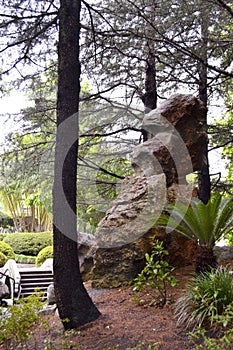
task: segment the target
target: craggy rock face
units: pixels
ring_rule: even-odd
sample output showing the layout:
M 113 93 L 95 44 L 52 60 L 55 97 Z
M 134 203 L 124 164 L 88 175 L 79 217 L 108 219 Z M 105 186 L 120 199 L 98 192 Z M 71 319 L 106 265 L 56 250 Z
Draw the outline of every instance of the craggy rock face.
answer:
M 143 122 L 143 128 L 149 133 L 150 139 L 144 143 L 134 148 L 132 156 L 132 164 L 137 174 L 144 172 L 148 173 L 157 173 L 162 169 L 166 176 L 167 182 L 167 186 L 180 182 L 188 174 L 201 169 L 203 164 L 203 151 L 207 136 L 203 128 L 205 121 L 205 115 L 206 111 L 202 102 L 192 95 L 183 95 L 179 94 L 173 96 L 161 104 L 160 107 L 145 115 Z
M 129 284 L 137 275 L 141 271 L 145 265 L 145 252 L 151 250 L 151 239 L 147 239 L 147 237 L 143 237 L 136 242 L 129 244 L 123 246 L 119 248 L 98 249 L 95 256 L 95 263 L 93 269 L 92 287 L 96 288 L 113 288 Z
M 95 236 L 96 238 L 97 246 L 101 248 L 111 248 L 120 247 L 140 239 L 145 234 L 161 213 L 161 208 L 166 202 L 166 186 L 164 174 L 147 177 L 136 176 L 134 177 L 128 177 L 123 181 L 119 195 L 112 203 L 111 208 L 106 212 L 106 216 L 100 222 Z
M 233 247 L 231 246 L 215 246 L 214 249 L 214 253 L 217 258 L 218 263 L 219 262 L 226 261 L 232 261 L 233 263 Z
M 144 254 L 151 250 L 151 233 L 155 234 L 164 241 L 169 253 L 169 262 L 176 266 L 182 266 L 192 263 L 198 247 L 193 242 L 174 233 L 167 234 L 159 228 L 153 229 L 153 218 L 155 214 L 163 209 L 163 205 L 176 199 L 185 202 L 193 196 L 193 190 L 186 182 L 186 175 L 201 169 L 204 160 L 202 155 L 207 134 L 203 131 L 206 111 L 201 101 L 190 95 L 183 95 L 179 94 L 173 96 L 161 104 L 159 108 L 145 115 L 143 122 L 143 127 L 149 134 L 149 140 L 135 147 L 132 153 L 132 165 L 137 176 L 128 178 L 123 181 L 119 196 L 112 202 L 112 206 L 107 212 L 105 217 L 99 224 L 96 234 L 98 248 L 94 257 L 93 278 L 93 285 L 97 287 L 115 287 L 131 281 L 140 271 L 144 262 Z
M 159 107 L 147 114 L 145 116 L 143 120 L 143 128 L 149 132 L 153 134 L 153 136 L 167 128 L 166 120 L 176 128 L 181 135 L 185 142 L 187 141 L 186 134 L 185 130 L 191 126 L 198 132 L 202 129 L 205 119 L 206 110 L 202 102 L 197 98 L 192 95 L 181 94 L 177 94 L 172 96 L 168 99 L 161 103 Z

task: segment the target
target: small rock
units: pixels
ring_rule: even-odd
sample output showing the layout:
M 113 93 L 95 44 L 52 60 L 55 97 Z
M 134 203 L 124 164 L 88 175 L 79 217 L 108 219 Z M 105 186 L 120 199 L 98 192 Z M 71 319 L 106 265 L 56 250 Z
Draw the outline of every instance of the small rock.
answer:
M 48 305 L 52 305 L 56 304 L 56 301 L 54 289 L 54 285 L 53 283 L 49 285 L 47 289 L 47 293 Z

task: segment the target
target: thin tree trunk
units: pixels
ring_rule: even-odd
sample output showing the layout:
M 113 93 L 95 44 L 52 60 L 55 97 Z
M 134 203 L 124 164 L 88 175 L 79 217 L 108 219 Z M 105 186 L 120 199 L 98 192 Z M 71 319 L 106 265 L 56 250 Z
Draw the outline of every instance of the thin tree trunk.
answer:
M 147 58 L 145 73 L 145 92 L 142 97 L 142 101 L 144 104 L 145 109 L 145 113 L 149 113 L 152 110 L 157 108 L 157 87 L 156 68 L 156 64 L 154 50 L 154 42 L 151 40 L 147 40 L 145 50 L 145 54 Z M 155 3 L 147 2 L 147 6 L 145 6 L 145 13 L 148 19 L 152 24 L 155 20 L 156 8 L 157 4 Z M 147 130 L 143 129 L 142 134 L 143 138 L 143 142 L 147 141 L 150 138 L 154 136 Z M 150 24 L 146 23 L 145 26 L 145 31 L 148 37 L 153 37 L 153 31 L 151 32 Z
M 208 41 L 208 22 L 205 9 L 201 1 L 199 5 L 200 9 L 201 32 L 201 36 L 200 53 L 202 57 L 203 61 L 204 62 L 199 64 L 198 72 L 199 74 L 199 99 L 203 102 L 206 109 L 206 115 L 205 126 L 207 129 L 207 111 L 208 99 L 207 76 L 207 71 L 208 51 L 207 47 Z M 199 198 L 205 205 L 209 201 L 211 194 L 211 186 L 209 170 L 208 149 L 208 141 L 207 139 L 203 151 L 203 165 L 201 169 L 198 174 L 198 192 Z
M 157 107 L 157 90 L 155 62 L 155 58 L 153 53 L 151 52 L 150 51 L 149 56 L 147 62 L 146 72 L 145 81 L 145 93 L 143 97 L 143 101 L 145 108 L 145 113 L 149 112 Z
M 80 84 L 79 80 L 80 76 L 79 53 L 79 36 L 80 26 L 79 22 L 81 1 L 75 0 L 61 0 L 60 3 L 58 61 L 58 87 L 57 110 L 57 132 L 55 158 L 55 173 L 53 195 L 53 206 L 54 222 L 53 226 L 54 234 L 54 282 L 56 299 L 60 317 L 63 323 L 65 329 L 72 329 L 94 320 L 99 317 L 100 313 L 93 303 L 84 286 L 81 277 L 79 266 L 77 240 L 76 205 L 77 154 L 78 150 L 78 111 Z
M 145 78 L 145 92 L 142 98 L 142 100 L 144 104 L 145 109 L 145 113 L 149 113 L 149 112 L 157 107 L 157 85 L 156 78 L 155 59 L 154 54 L 150 51 L 149 56 L 147 62 Z M 147 141 L 150 138 L 154 136 L 155 135 L 150 134 L 149 130 L 142 129 L 143 142 Z

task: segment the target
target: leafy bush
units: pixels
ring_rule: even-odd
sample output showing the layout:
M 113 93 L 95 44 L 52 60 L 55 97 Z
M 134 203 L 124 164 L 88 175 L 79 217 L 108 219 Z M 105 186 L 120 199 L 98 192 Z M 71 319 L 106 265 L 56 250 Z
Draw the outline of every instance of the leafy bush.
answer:
M 4 238 L 4 242 L 5 242 L 11 245 L 14 250 L 16 254 L 20 254 L 32 256 L 37 256 L 41 249 L 53 244 L 52 232 L 42 232 L 38 233 L 13 233 L 8 235 Z
M 31 337 L 31 328 L 34 323 L 41 321 L 41 313 L 38 313 L 38 309 L 42 309 L 43 304 L 40 300 L 41 295 L 39 294 L 37 295 L 32 295 L 24 299 L 22 299 L 16 304 L 7 308 L 7 312 L 0 308 L 0 329 L 5 331 L 0 332 L 0 343 L 4 342 L 5 348 L 8 349 L 20 349 L 24 348 L 24 342 Z M 11 317 L 6 317 L 8 315 Z
M 9 350 L 30 349 L 36 350 L 41 348 L 42 345 L 44 350 L 55 350 L 76 349 L 76 344 L 70 339 L 73 334 L 73 330 L 64 333 L 62 330 L 54 335 L 50 326 L 52 326 L 50 318 L 44 317 L 43 313 L 37 310 L 42 310 L 44 305 L 42 301 L 43 294 L 42 292 L 32 295 L 18 301 L 12 306 L 10 306 L 6 309 L 0 308 L 0 339 L 1 349 Z M 43 333 L 45 330 L 47 334 L 45 338 L 38 341 L 38 337 L 33 335 L 37 334 L 38 326 L 39 324 Z
M 213 269 L 209 272 L 202 273 L 190 281 L 185 295 L 177 300 L 175 313 L 179 324 L 184 325 L 186 329 L 191 326 L 194 330 L 197 327 L 207 327 L 213 326 L 216 322 L 216 318 L 224 314 L 224 310 L 231 304 L 233 303 L 233 281 L 232 276 L 230 273 L 230 269 L 222 266 L 221 266 L 216 269 Z
M 170 266 L 168 262 L 164 260 L 165 256 L 168 255 L 168 251 L 164 249 L 162 241 L 156 240 L 154 241 L 152 252 L 150 256 L 147 252 L 145 255 L 146 261 L 146 265 L 139 275 L 134 279 L 134 285 L 133 290 L 137 292 L 143 290 L 147 286 L 151 287 L 157 295 L 155 299 L 153 299 L 150 305 L 156 303 L 160 306 L 165 306 L 167 299 L 167 284 L 170 284 L 172 287 L 177 285 L 178 283 L 175 277 L 171 276 L 171 272 L 175 269 Z
M 36 258 L 36 265 L 37 267 L 42 265 L 45 260 L 49 258 L 53 258 L 53 246 L 46 246 L 48 247 L 43 248 L 39 253 Z
M 1 252 L 7 257 L 7 261 L 9 259 L 15 259 L 15 256 L 14 251 L 11 246 L 7 243 L 3 241 L 0 241 L 0 252 Z
M 229 246 L 233 246 L 233 230 L 230 231 L 230 232 L 225 235 L 227 245 Z
M 17 263 L 30 264 L 35 264 L 36 260 L 36 257 L 34 256 L 29 256 L 21 254 L 15 254 L 15 259 Z
M 7 260 L 7 258 L 5 254 L 0 251 L 0 268 L 4 266 Z

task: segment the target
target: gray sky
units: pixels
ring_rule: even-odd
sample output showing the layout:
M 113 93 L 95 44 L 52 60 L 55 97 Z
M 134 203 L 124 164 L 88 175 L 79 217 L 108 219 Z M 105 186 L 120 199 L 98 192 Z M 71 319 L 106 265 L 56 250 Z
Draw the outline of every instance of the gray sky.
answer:
M 14 92 L 9 96 L 0 98 L 0 145 L 4 140 L 4 136 L 11 131 L 15 130 L 17 126 L 12 122 L 14 121 L 9 120 L 9 114 L 15 114 L 19 112 L 26 104 L 26 100 L 24 96 Z

